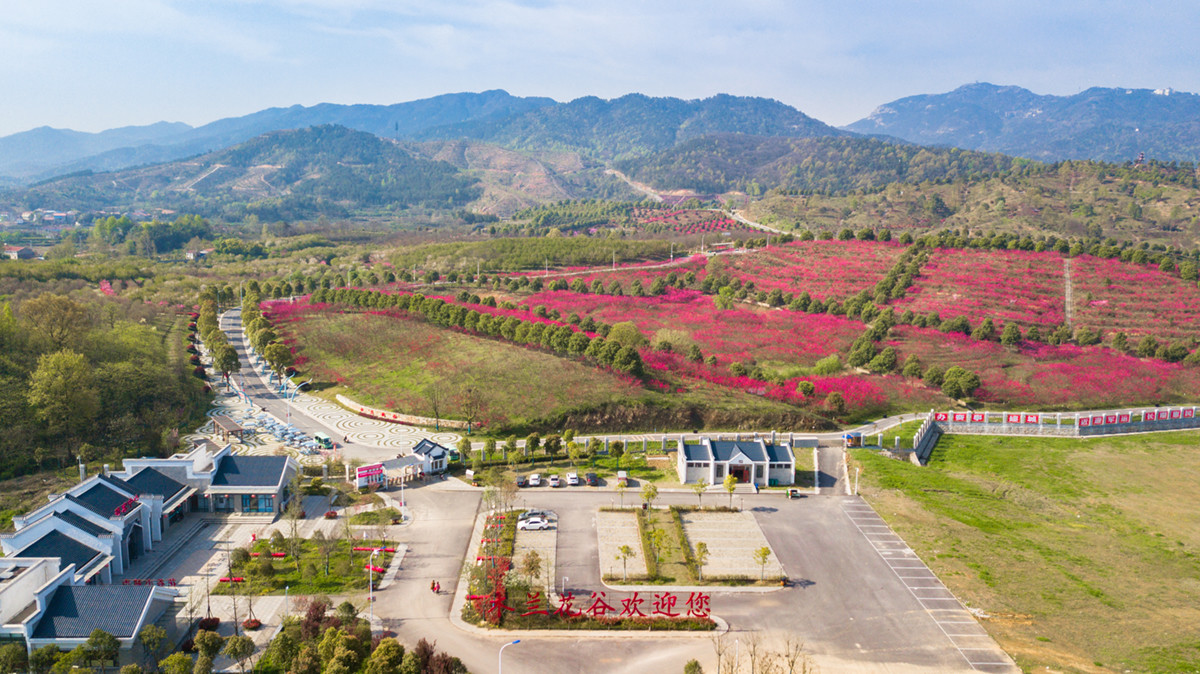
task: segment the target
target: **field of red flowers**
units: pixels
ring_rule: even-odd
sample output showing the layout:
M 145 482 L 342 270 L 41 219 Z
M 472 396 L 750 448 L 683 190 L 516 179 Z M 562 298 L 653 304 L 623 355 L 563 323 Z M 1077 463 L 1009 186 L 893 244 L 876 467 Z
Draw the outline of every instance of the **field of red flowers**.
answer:
M 1065 284 L 1063 259 L 1058 253 L 959 249 L 936 249 L 904 297 L 893 303 L 897 311 L 909 310 L 923 314 L 936 311 L 942 319 L 965 316 L 973 323 L 989 316 L 997 325 L 1014 322 L 1023 327 L 1034 325 L 1052 327 L 1065 321 Z
M 774 245 L 750 253 L 713 258 L 709 273 L 722 273 L 745 282 L 754 281 L 756 290 L 769 292 L 777 288 L 786 293 L 808 292 L 812 298 L 823 300 L 832 299 L 843 300 L 865 289 L 870 289 L 887 274 L 906 247 L 899 244 L 856 241 L 836 241 L 823 240 L 796 242 L 779 246 Z
M 1149 334 L 1160 340 L 1189 339 L 1200 335 L 1200 292 L 1194 283 L 1160 271 L 1156 267 L 1128 263 L 1084 255 L 1073 260 L 1072 276 L 1074 289 L 1075 319 L 1077 323 L 1101 329 L 1108 333 L 1123 331 L 1134 341 L 1137 336 Z
M 1053 346 L 1023 342 L 1019 348 L 1007 348 L 995 342 L 973 340 L 965 335 L 909 326 L 897 326 L 889 345 L 897 349 L 902 359 L 915 354 L 924 365 L 957 366 L 977 372 L 983 384 L 974 396 L 984 403 L 1048 409 L 1092 409 L 1137 403 L 1166 403 L 1193 399 L 1200 382 L 1200 370 L 1187 365 L 1133 357 L 1102 346 L 1079 347 L 1072 345 Z

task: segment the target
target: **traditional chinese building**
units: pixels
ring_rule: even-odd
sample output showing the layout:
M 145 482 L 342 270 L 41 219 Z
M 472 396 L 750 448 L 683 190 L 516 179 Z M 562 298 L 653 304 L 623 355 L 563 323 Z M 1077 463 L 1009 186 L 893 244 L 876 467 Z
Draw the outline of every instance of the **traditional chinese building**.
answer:
M 725 441 L 702 438 L 696 443 L 687 443 L 681 438 L 677 445 L 677 472 L 681 483 L 694 483 L 704 480 L 713 485 L 722 483 L 726 475 L 734 475 L 738 482 L 754 484 L 758 486 L 791 485 L 795 479 L 795 460 L 789 444 L 768 442 L 762 439 Z

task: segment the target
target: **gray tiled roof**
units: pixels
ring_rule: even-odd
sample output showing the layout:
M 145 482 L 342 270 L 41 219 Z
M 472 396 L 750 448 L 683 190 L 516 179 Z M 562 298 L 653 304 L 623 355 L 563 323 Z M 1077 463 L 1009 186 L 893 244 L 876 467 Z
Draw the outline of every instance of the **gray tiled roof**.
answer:
M 164 502 L 170 501 L 173 496 L 186 489 L 185 485 L 152 468 L 146 468 L 124 481 L 139 495 L 155 494 L 163 496 Z
M 122 479 L 112 475 L 99 474 L 96 476 L 99 481 L 104 482 L 132 495 L 137 493 L 127 482 Z
M 56 530 L 52 530 L 13 556 L 31 558 L 52 557 L 61 559 L 63 567 L 75 563 L 77 572 L 94 559 L 100 552 L 61 533 Z
M 413 448 L 413 453 L 418 455 L 427 456 L 431 459 L 438 459 L 442 458 L 448 454 L 447 448 L 427 439 L 423 439 Z
M 793 456 L 789 448 L 781 444 L 766 444 L 770 462 L 775 463 L 789 463 L 794 461 Z
M 85 532 L 96 536 L 113 533 L 111 531 L 100 526 L 73 512 L 68 510 L 57 513 L 54 516 L 76 527 Z
M 113 517 L 116 509 L 127 501 L 128 497 L 118 492 L 98 479 L 90 489 L 72 498 L 103 517 L 108 518 Z
M 149 586 L 102 585 L 64 586 L 59 587 L 52 596 L 45 612 L 31 636 L 36 639 L 75 638 L 87 638 L 94 630 L 99 629 L 119 638 L 133 638 L 139 620 L 151 599 L 151 594 L 154 588 Z
M 706 446 L 702 444 L 684 444 L 684 455 L 685 461 L 711 461 L 711 456 Z
M 724 462 L 728 461 L 740 451 L 743 454 L 750 460 L 754 462 L 762 462 L 766 460 L 763 454 L 761 445 L 756 442 L 736 441 L 711 441 L 715 461 Z
M 269 487 L 273 488 L 279 484 L 287 465 L 288 457 L 254 456 L 238 456 L 230 455 L 221 459 L 220 463 L 211 483 L 213 487 L 225 486 L 234 487 Z

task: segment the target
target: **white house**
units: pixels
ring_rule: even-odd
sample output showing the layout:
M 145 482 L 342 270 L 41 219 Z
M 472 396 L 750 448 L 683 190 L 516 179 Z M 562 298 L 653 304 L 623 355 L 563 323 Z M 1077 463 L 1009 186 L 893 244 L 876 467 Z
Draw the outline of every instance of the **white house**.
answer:
M 739 482 L 752 483 L 759 486 L 790 485 L 795 481 L 795 461 L 790 445 L 786 443 L 770 443 L 761 439 L 728 441 L 700 438 L 698 443 L 687 443 L 681 438 L 677 445 L 677 472 L 682 483 L 693 483 L 704 480 L 712 485 L 721 484 L 728 473 L 734 475 Z
M 449 451 L 446 447 L 427 439 L 423 439 L 413 448 L 413 454 L 422 458 L 422 470 L 426 475 L 444 472 L 448 468 Z

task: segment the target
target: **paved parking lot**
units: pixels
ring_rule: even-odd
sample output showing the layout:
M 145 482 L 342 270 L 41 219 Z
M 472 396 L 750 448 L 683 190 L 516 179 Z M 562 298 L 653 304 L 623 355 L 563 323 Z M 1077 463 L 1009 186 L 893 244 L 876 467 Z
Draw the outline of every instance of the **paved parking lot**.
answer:
M 602 511 L 596 514 L 596 534 L 598 541 L 598 561 L 602 575 L 622 576 L 627 571 L 636 576 L 645 576 L 647 572 L 635 511 L 620 512 Z M 627 545 L 634 551 L 635 555 L 624 562 L 620 559 L 619 552 L 621 547 Z
M 764 567 L 756 561 L 755 554 L 762 547 L 770 547 L 753 514 L 748 512 L 686 512 L 681 515 L 685 532 L 693 549 L 701 542 L 705 543 L 710 552 L 702 572 L 707 576 L 746 576 L 751 578 L 784 576 L 784 570 L 773 551 Z
M 531 581 L 531 588 L 551 588 L 554 575 L 558 533 L 556 527 L 551 529 L 531 531 L 519 530 L 516 533 L 513 558 L 513 567 L 515 572 Z M 536 579 L 530 578 L 523 573 L 525 558 L 531 552 L 536 552 L 540 560 L 540 571 Z

